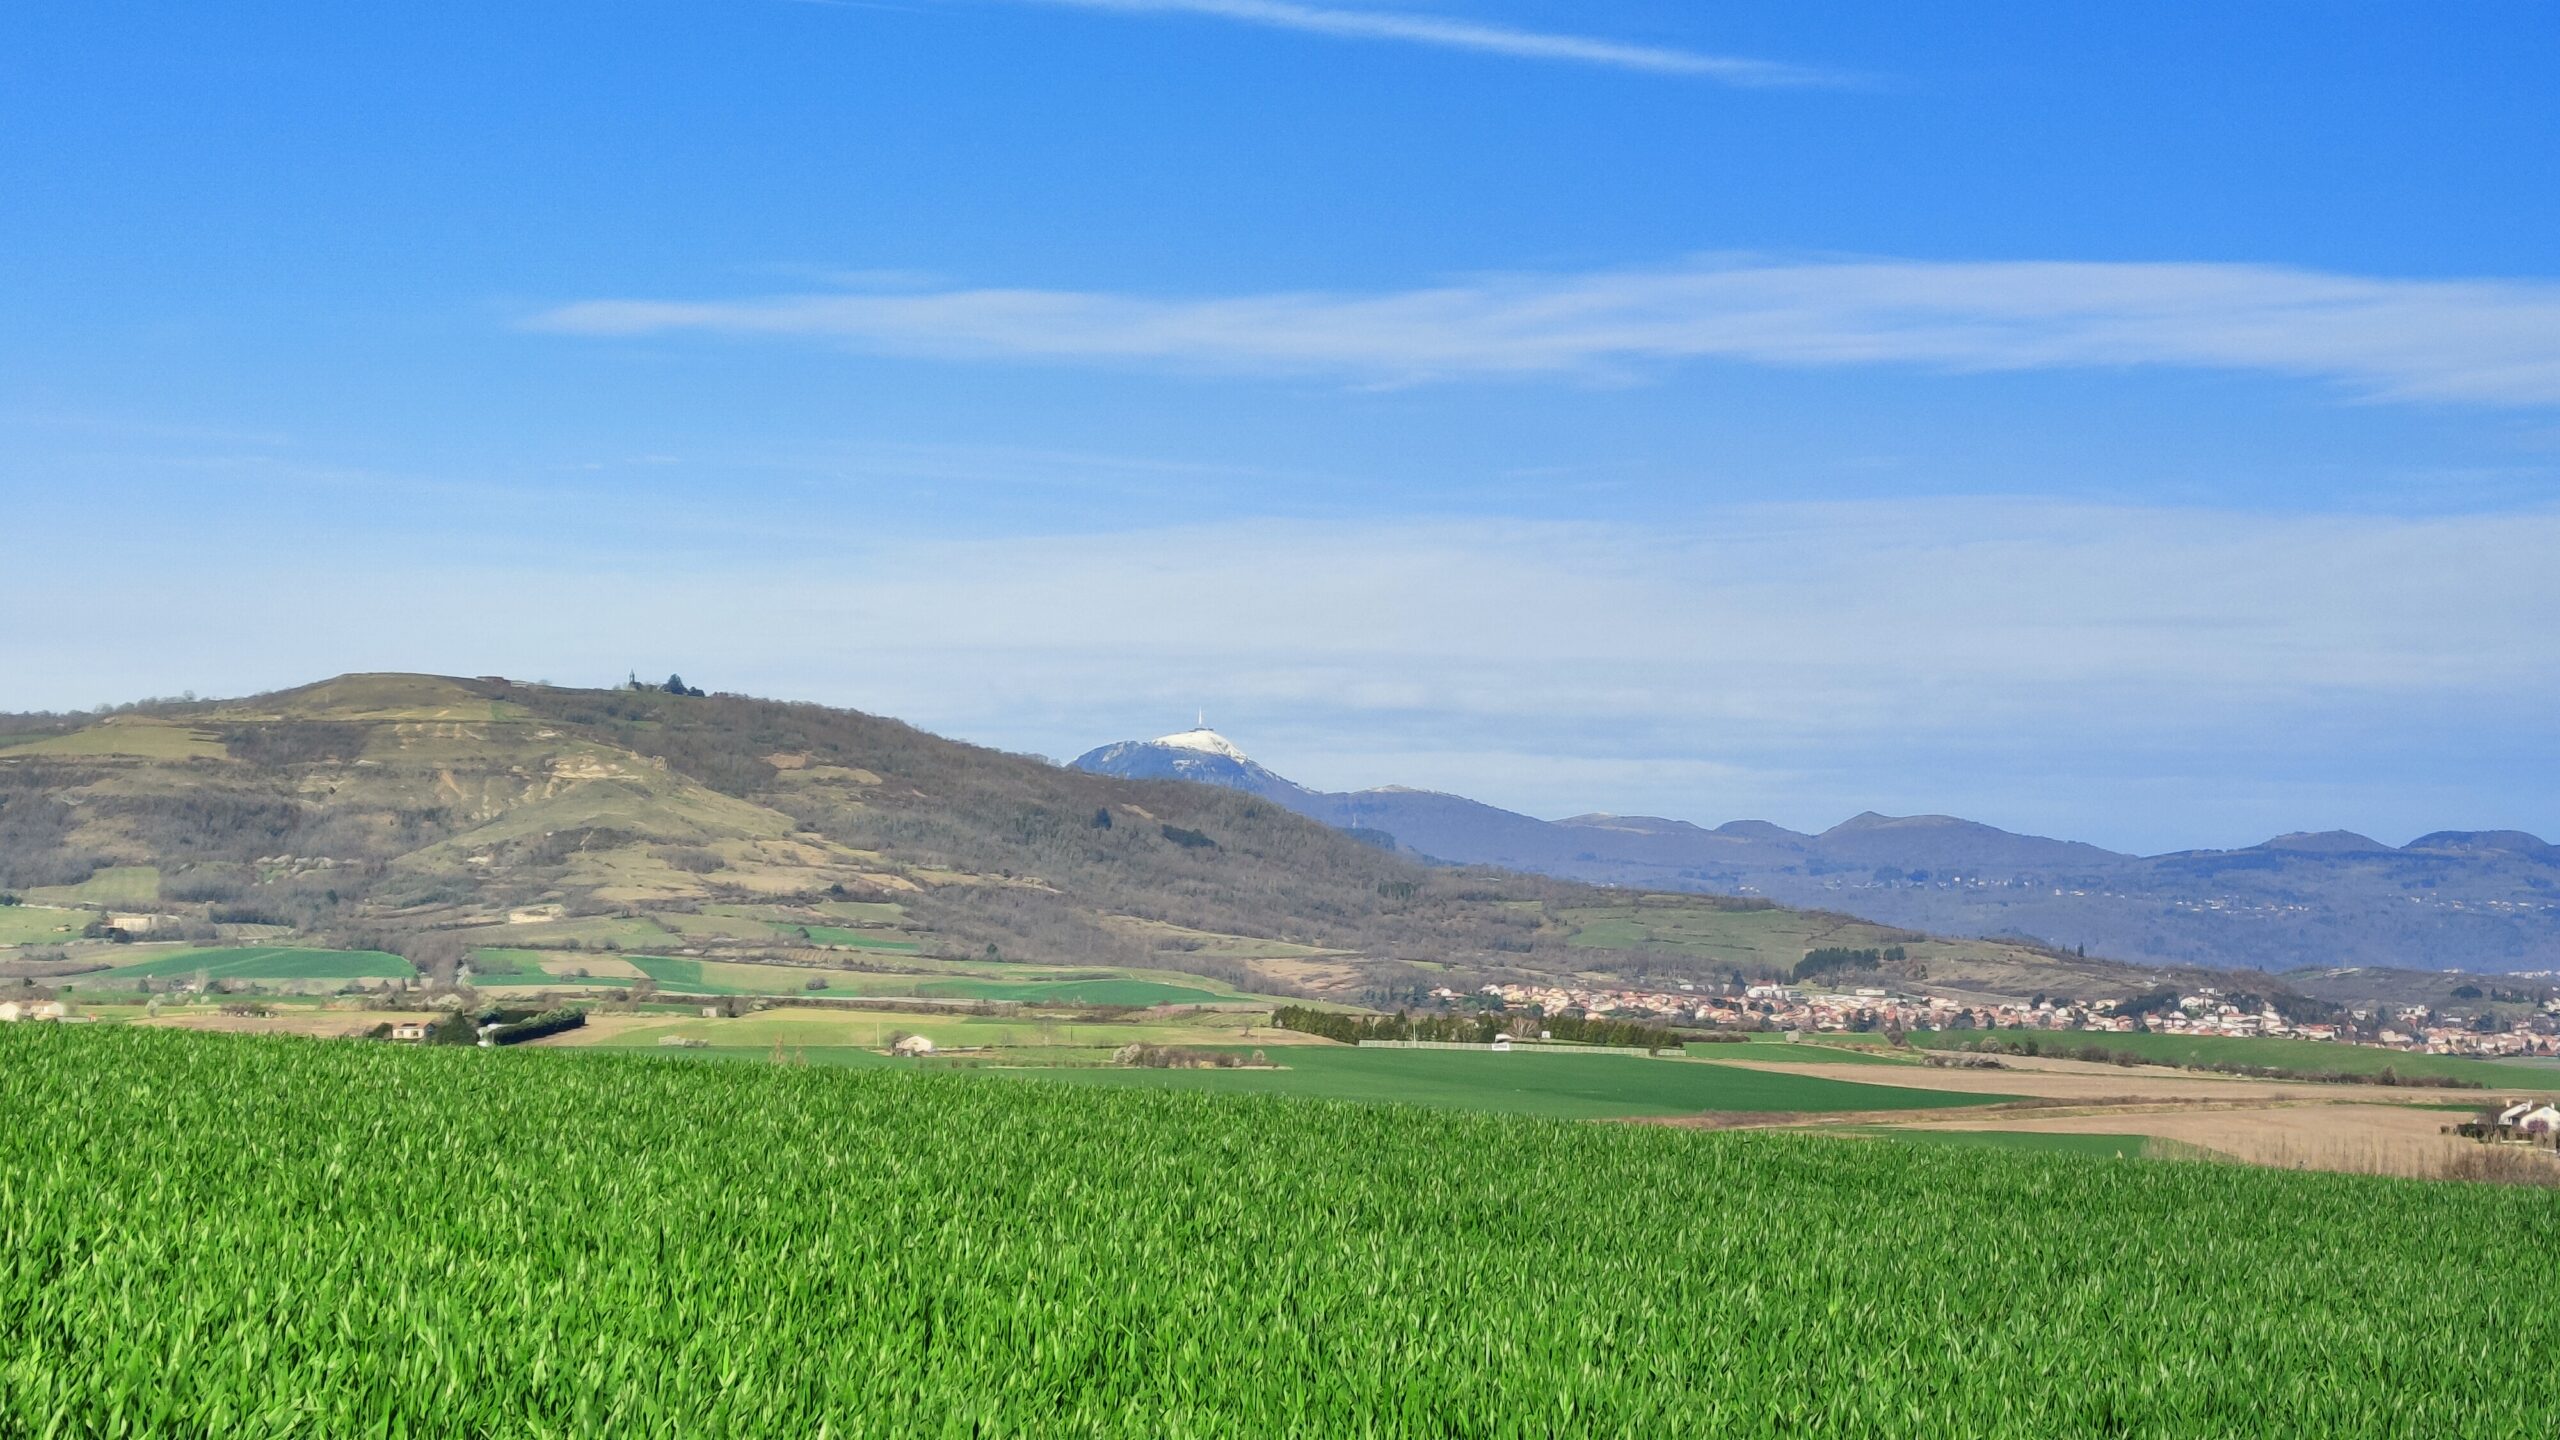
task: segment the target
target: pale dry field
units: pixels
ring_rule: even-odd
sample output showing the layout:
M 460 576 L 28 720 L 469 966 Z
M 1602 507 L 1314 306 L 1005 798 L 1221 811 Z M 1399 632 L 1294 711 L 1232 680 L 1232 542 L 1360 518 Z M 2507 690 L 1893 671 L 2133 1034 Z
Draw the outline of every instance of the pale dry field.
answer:
M 1994 1131 L 2142 1136 L 2166 1141 L 2192 1155 L 2274 1167 L 2433 1178 L 2486 1179 L 2560 1185 L 2560 1159 L 2549 1152 L 2483 1144 L 2442 1133 L 2469 1114 L 2442 1106 L 2490 1107 L 2501 1099 L 2497 1092 L 2276 1081 L 2012 1056 L 2004 1070 L 1863 1066 L 1831 1072 L 1867 1084 L 2022 1097 L 2026 1103 L 1961 1112 L 1879 1112 L 1851 1117 L 1796 1117 L 1796 1124 L 1850 1124 L 1935 1131 Z M 1803 1063 L 1712 1061 L 1744 1068 L 1803 1073 Z
M 581 971 L 589 977 L 627 979 L 643 978 L 646 973 L 630 962 L 615 956 L 583 952 L 547 957 L 537 963 L 545 974 L 566 977 Z
M 2560 1159 L 2547 1151 L 2491 1146 L 2441 1133 L 2461 1115 L 2388 1104 L 2305 1104 L 2225 1108 L 2196 1106 L 2151 1109 L 2128 1107 L 2045 1117 L 2012 1114 L 1988 1118 L 1929 1119 L 1906 1128 L 1933 1130 L 2001 1130 L 2050 1133 L 2141 1135 L 2169 1141 L 2247 1163 L 2277 1167 L 2422 1177 L 2493 1178 L 2470 1171 L 2495 1168 L 2506 1179 L 2527 1178 L 2539 1167 L 2547 1183 L 2560 1184 Z

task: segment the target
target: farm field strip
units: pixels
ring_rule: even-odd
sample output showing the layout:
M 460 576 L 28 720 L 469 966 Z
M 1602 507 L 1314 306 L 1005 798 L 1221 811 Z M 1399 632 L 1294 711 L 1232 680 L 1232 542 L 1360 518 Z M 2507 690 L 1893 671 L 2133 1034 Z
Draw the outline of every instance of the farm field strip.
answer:
M 1285 1070 L 1191 1069 L 1022 1070 L 1019 1075 L 1108 1088 L 1155 1088 L 1377 1102 L 1579 1119 L 1731 1112 L 1803 1113 L 1917 1110 L 1995 1104 L 2017 1097 L 1881 1088 L 1823 1076 L 1767 1072 L 1624 1055 L 1514 1054 L 1322 1046 L 1291 1050 L 1278 1058 Z
M 1327 1041 L 1209 1015 L 1173 1021 L 1110 1022 L 941 1013 L 886 1007 L 874 1010 L 780 1006 L 740 1017 L 712 1019 L 664 1015 L 590 1016 L 587 1026 L 543 1044 L 577 1047 L 608 1045 L 649 1047 L 666 1038 L 693 1039 L 730 1047 L 767 1047 L 778 1041 L 788 1046 L 883 1046 L 892 1033 L 920 1034 L 944 1049 L 1001 1048 L 1007 1050 L 1065 1047 L 1106 1050 L 1130 1043 L 1260 1048 L 1326 1046 Z
M 2066 1061 L 2014 1059 L 2004 1069 L 1984 1070 L 1882 1065 L 1861 1067 L 1855 1072 L 1862 1083 L 1880 1087 L 1903 1087 L 1971 1093 L 2003 1092 L 2043 1100 L 2077 1103 L 2298 1102 L 2308 1104 L 2381 1104 L 2423 1108 L 2465 1101 L 2477 1092 L 2258 1079 L 2148 1067 L 2127 1068 Z M 1806 1067 L 1773 1060 L 1717 1057 L 1703 1064 L 1768 1074 L 1803 1073 Z
M 2032 1041 L 2045 1050 L 2067 1052 L 2087 1045 L 2134 1054 L 2164 1065 L 2233 1064 L 2314 1072 L 2340 1072 L 2372 1075 L 2388 1069 L 2401 1076 L 2476 1081 L 2489 1087 L 2534 1085 L 2534 1078 L 2519 1073 L 2519 1062 L 2417 1053 L 2371 1046 L 2279 1036 L 2207 1036 L 2146 1033 L 2004 1031 L 1916 1032 L 1909 1037 L 1914 1046 L 1932 1049 L 1957 1049 L 1991 1040 L 2009 1044 Z
M 869 931 L 837 926 L 813 925 L 798 926 L 776 925 L 777 931 L 800 935 L 810 944 L 823 947 L 852 948 L 906 954 L 916 953 L 922 949 L 921 943 L 895 932 Z
M 589 980 L 627 985 L 642 974 L 616 953 L 534 949 L 484 948 L 473 951 L 470 957 L 476 983 L 539 982 L 550 978 L 574 984 Z
M 675 943 L 672 929 L 654 916 L 592 916 L 569 919 L 535 921 L 531 923 L 481 926 L 467 933 L 476 941 L 486 942 L 490 948 L 523 948 L 556 949 L 575 945 L 591 952 L 605 947 L 646 949 Z
M 813 907 L 819 913 L 858 925 L 894 926 L 904 922 L 907 907 L 899 903 L 828 900 Z
M 1910 1066 L 1920 1064 L 1918 1057 L 1884 1051 L 1851 1048 L 1812 1041 L 1790 1043 L 1756 1036 L 1742 1043 L 1692 1043 L 1685 1048 L 1691 1058 L 1710 1060 L 1747 1060 L 1759 1062 L 1818 1065 L 1889 1065 Z
M 104 1027 L 0 1026 L 0 1410 L 34 1434 L 228 1433 L 441 1436 L 1367 1435 L 2252 1436 L 2338 1439 L 2551 1434 L 2560 1400 L 2532 1376 L 2491 1380 L 2513 1356 L 2560 1353 L 2560 1294 L 2517 1279 L 2516 1262 L 2560 1248 L 2560 1217 L 2544 1192 L 1773 1133 L 1729 1134 L 869 1068 L 677 1063 L 545 1050 L 484 1052 Z
M 211 979 L 296 981 L 300 980 L 415 979 L 416 969 L 402 957 L 376 951 L 345 951 L 293 946 L 261 946 L 257 947 L 182 948 L 99 974 L 78 976 L 73 983 L 92 988 L 142 979 L 190 978 L 201 972 Z

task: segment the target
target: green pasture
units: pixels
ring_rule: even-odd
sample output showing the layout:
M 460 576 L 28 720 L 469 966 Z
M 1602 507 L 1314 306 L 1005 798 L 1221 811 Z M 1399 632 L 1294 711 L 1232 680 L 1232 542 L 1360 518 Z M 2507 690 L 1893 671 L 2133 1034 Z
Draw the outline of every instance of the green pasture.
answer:
M 476 930 L 470 933 L 506 941 L 509 946 L 540 948 L 646 948 L 669 945 L 669 929 L 650 916 L 587 916 Z
M 75 940 L 94 917 L 91 911 L 32 904 L 0 907 L 0 946 L 60 944 Z
M 585 969 L 599 977 L 611 976 L 627 982 L 637 975 L 620 973 L 632 969 L 627 958 L 616 952 L 592 952 L 513 947 L 480 947 L 471 952 L 471 963 L 476 973 L 483 975 L 509 973 L 532 975 Z
M 1692 1058 L 1711 1060 L 1739 1060 L 1817 1065 L 1910 1065 L 1917 1059 L 1883 1050 L 1830 1044 L 1817 1039 L 1789 1042 L 1779 1035 L 1753 1035 L 1744 1043 L 1692 1043 L 1684 1048 Z
M 786 926 L 776 928 L 805 938 L 808 943 L 816 946 L 856 948 L 901 953 L 914 953 L 922 948 L 919 942 L 889 933 L 820 925 Z
M 1023 1070 L 1010 1073 L 1113 1088 L 1139 1087 L 1377 1102 L 1577 1119 L 1725 1112 L 1827 1112 L 1945 1108 L 1993 1103 L 2015 1097 L 1956 1094 L 1862 1084 L 1819 1076 L 1766 1073 L 1637 1056 L 1411 1050 L 1327 1046 L 1265 1051 L 1282 1069 L 1173 1069 Z
M 483 948 L 471 953 L 472 982 L 476 987 L 493 988 L 554 986 L 628 988 L 634 981 L 634 976 L 604 971 L 621 969 L 620 957 L 606 955 L 589 957 L 577 953 L 519 949 Z M 593 965 L 597 972 L 584 975 L 565 973 Z
M 101 869 L 77 885 L 40 887 L 27 891 L 25 897 L 29 901 L 49 904 L 139 907 L 153 903 L 159 898 L 161 872 L 154 866 L 119 866 Z
M 85 988 L 112 988 L 118 983 L 145 979 L 190 978 L 201 972 L 211 979 L 293 981 L 380 978 L 413 979 L 417 972 L 404 958 L 382 952 L 263 946 L 220 948 L 181 948 L 96 975 L 81 976 L 74 982 Z
M 2420 1054 L 2374 1047 L 2287 1037 L 2196 1036 L 2162 1034 L 2003 1030 L 1915 1032 L 1908 1037 L 1916 1047 L 1955 1050 L 1991 1039 L 2005 1044 L 2032 1039 L 2047 1054 L 2064 1054 L 2087 1045 L 2136 1054 L 2157 1065 L 2232 1064 L 2313 1072 L 2377 1075 L 2387 1068 L 2399 1076 L 2475 1081 L 2493 1090 L 2502 1087 L 2530 1088 L 2539 1082 L 2528 1067 L 2515 1062 Z

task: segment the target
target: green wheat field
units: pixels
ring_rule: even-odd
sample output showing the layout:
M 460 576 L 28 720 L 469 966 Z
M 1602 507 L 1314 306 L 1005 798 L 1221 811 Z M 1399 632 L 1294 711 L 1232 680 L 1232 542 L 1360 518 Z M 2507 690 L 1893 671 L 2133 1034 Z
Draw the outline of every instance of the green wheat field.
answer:
M 430 1050 L 102 1027 L 0 1029 L 0 1434 L 15 1436 L 1822 1435 L 2533 1436 L 2560 1426 L 2560 1394 L 2526 1358 L 2560 1353 L 2560 1209 L 2540 1190 L 2283 1173 L 2230 1166 L 1665 1129 L 1302 1099 L 1021 1083 L 997 1077 L 577 1054 Z

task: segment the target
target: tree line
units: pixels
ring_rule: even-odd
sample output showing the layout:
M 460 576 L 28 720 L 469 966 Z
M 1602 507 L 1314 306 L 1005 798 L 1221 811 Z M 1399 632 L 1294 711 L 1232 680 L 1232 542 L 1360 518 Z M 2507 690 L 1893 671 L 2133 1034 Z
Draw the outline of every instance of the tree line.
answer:
M 1870 948 L 1824 947 L 1809 951 L 1794 967 L 1793 978 L 1799 982 L 1833 974 L 1877 971 L 1883 964 L 1903 962 L 1907 957 L 1906 947 L 1896 945 L 1879 949 Z
M 1371 1040 L 1487 1044 L 1504 1035 L 1526 1038 L 1541 1034 L 1558 1043 L 1669 1050 L 1684 1045 L 1685 1036 L 1666 1027 L 1571 1013 L 1541 1017 L 1484 1010 L 1474 1015 L 1414 1015 L 1404 1011 L 1382 1016 L 1363 1016 L 1296 1006 L 1283 1006 L 1273 1011 L 1272 1026 L 1353 1044 Z

